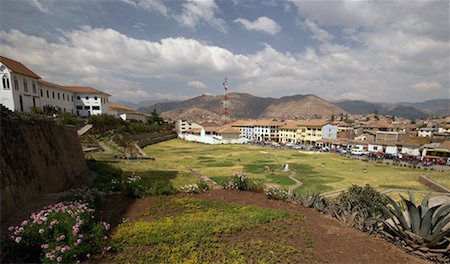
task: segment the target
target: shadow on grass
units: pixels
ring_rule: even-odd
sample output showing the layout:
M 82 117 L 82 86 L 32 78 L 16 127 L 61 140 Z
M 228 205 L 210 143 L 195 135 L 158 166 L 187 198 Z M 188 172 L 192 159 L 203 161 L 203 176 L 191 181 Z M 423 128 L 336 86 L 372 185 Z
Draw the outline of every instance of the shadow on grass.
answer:
M 321 193 L 331 191 L 333 190 L 333 188 L 325 184 L 330 183 L 338 182 L 343 180 L 343 178 L 335 176 L 328 176 L 322 175 L 315 170 L 313 166 L 305 164 L 290 164 L 291 169 L 296 171 L 295 177 L 303 183 L 303 185 L 296 189 L 295 192 L 305 193 L 306 192 L 312 193 L 313 192 L 317 192 Z
M 175 179 L 180 173 L 176 171 L 168 171 L 148 170 L 150 171 L 138 172 L 124 171 L 124 177 L 135 176 L 141 176 L 141 184 L 147 189 L 146 194 L 149 195 L 168 195 L 176 193 L 177 189 L 175 188 L 170 180 Z

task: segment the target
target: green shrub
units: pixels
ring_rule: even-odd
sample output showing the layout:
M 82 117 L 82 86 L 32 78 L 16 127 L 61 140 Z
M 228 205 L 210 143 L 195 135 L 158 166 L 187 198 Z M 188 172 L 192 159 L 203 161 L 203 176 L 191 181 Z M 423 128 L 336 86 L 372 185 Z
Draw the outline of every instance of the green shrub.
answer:
M 125 183 L 125 191 L 128 197 L 133 198 L 139 198 L 145 196 L 147 189 L 142 185 L 141 181 L 141 177 L 139 176 L 134 176 L 134 175 L 128 177 L 126 182 Z
M 107 162 L 92 160 L 87 160 L 87 164 L 89 168 L 97 173 L 97 177 L 93 181 L 93 187 L 103 191 L 121 191 L 124 187 L 122 181 L 122 177 L 123 171 L 118 167 L 114 166 Z
M 338 203 L 344 206 L 350 205 L 351 211 L 356 211 L 365 212 L 369 214 L 369 216 L 375 217 L 382 216 L 386 216 L 385 211 L 384 213 L 383 208 L 387 203 L 386 198 L 372 187 L 368 184 L 363 187 L 357 185 L 353 185 L 347 191 L 342 193 L 337 197 Z
M 277 188 L 269 188 L 267 189 L 266 189 L 265 193 L 267 197 L 267 198 L 277 200 L 287 201 L 289 198 L 289 193 L 285 189 Z
M 206 191 L 209 190 L 209 185 L 203 181 L 201 181 L 197 183 L 198 188 L 202 191 Z

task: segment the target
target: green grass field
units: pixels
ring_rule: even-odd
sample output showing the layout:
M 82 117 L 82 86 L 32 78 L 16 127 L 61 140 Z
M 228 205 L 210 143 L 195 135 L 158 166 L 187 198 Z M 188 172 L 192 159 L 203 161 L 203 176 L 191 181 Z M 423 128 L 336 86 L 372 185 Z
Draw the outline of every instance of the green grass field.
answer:
M 346 188 L 354 184 L 362 185 L 369 184 L 381 190 L 393 188 L 419 190 L 430 190 L 416 180 L 422 173 L 444 185 L 449 186 L 450 172 L 426 171 L 403 167 L 396 167 L 382 164 L 370 163 L 364 161 L 348 159 L 335 154 L 302 152 L 291 150 L 279 150 L 247 145 L 208 145 L 183 141 L 176 139 L 145 147 L 144 151 L 151 157 L 155 157 L 157 161 L 142 161 L 142 168 L 135 164 L 125 165 L 134 170 L 150 171 L 162 168 L 176 171 L 185 176 L 180 182 L 189 182 L 189 176 L 188 168 L 192 168 L 220 183 L 225 181 L 229 176 L 238 171 L 245 171 L 249 178 L 261 181 L 267 184 L 275 184 L 286 187 L 295 183 L 288 177 L 289 173 L 282 170 L 284 164 L 288 164 L 290 169 L 296 171 L 295 177 L 304 184 L 295 191 L 304 192 L 326 192 Z

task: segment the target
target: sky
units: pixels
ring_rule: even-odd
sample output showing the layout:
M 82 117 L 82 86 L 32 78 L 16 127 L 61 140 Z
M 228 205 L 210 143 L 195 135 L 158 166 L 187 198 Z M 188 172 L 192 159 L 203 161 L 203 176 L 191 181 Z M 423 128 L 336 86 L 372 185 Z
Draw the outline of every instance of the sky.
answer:
M 347 99 L 377 102 L 417 102 L 431 99 L 450 98 L 450 72 L 449 1 L 302 1 L 262 0 L 77 0 L 1 0 L 0 5 L 0 54 L 23 63 L 46 80 L 65 85 L 91 86 L 112 94 L 112 101 L 124 100 L 136 103 L 145 100 L 181 100 L 204 94 L 223 94 L 223 77 L 228 76 L 229 92 L 243 92 L 266 97 L 279 97 L 298 94 L 313 94 L 332 101 Z

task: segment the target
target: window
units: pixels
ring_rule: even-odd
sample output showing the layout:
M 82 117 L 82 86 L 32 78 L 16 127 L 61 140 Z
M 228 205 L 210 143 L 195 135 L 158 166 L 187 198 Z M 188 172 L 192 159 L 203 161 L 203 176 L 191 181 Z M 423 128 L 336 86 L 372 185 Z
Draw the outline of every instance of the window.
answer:
M 46 91 L 47 97 L 48 99 L 49 97 L 49 90 Z
M 92 110 L 100 110 L 100 107 L 98 106 L 94 106 L 93 105 Z
M 65 99 L 65 94 L 62 94 L 62 97 L 64 101 Z
M 60 99 L 60 93 L 57 93 L 58 99 L 59 101 Z
M 89 100 L 89 96 L 86 96 L 85 99 L 88 100 Z
M 43 91 L 44 90 L 40 89 L 40 96 L 43 97 Z
M 90 110 L 90 106 L 85 106 L 84 109 L 86 110 Z
M 14 86 L 15 90 L 19 90 L 19 87 L 17 78 L 15 76 L 14 81 Z
M 24 92 L 28 93 L 28 85 L 26 79 L 23 79 Z
M 32 81 L 32 90 L 35 95 L 37 93 L 35 81 Z
M 96 101 L 98 99 L 95 95 L 94 100 Z
M 77 104 L 76 109 L 78 110 L 82 110 L 84 108 L 82 106 L 78 106 Z
M 71 96 L 71 100 L 73 103 L 73 96 Z
M 77 99 L 80 100 L 80 96 L 77 96 Z
M 9 80 L 8 76 L 7 75 L 3 75 L 2 79 L 3 87 L 5 90 L 9 90 L 10 89 Z

